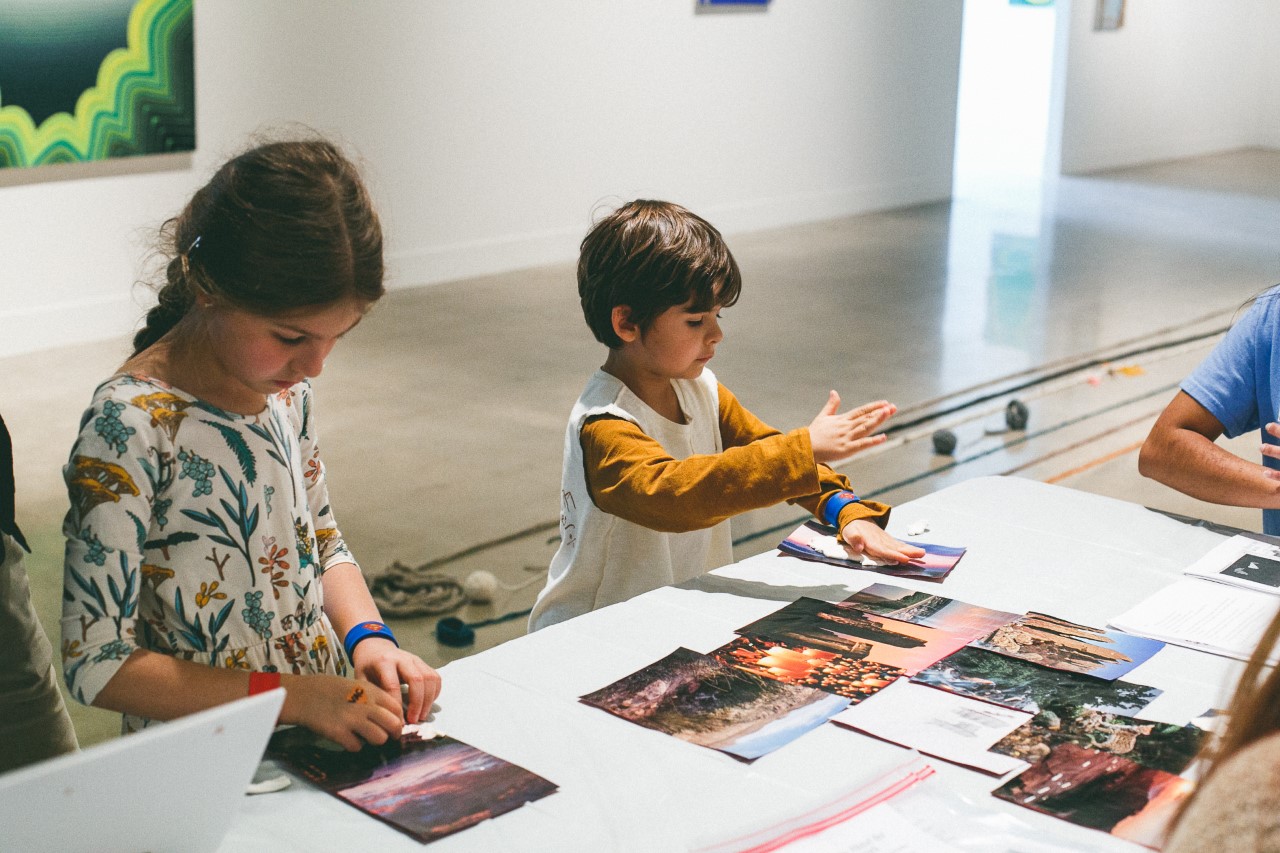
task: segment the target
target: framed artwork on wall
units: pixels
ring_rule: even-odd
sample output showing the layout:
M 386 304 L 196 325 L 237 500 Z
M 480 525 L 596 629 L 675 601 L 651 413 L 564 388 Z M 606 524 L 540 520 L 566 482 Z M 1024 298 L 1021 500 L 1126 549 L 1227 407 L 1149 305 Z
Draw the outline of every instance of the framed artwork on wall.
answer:
M 1096 0 L 1094 24 L 1094 31 L 1102 31 L 1115 30 L 1124 25 L 1125 0 Z
M 29 0 L 0 0 L 0 168 L 90 161 L 149 154 L 192 151 L 195 147 L 195 110 L 192 0 L 93 0 L 89 2 L 33 2 Z

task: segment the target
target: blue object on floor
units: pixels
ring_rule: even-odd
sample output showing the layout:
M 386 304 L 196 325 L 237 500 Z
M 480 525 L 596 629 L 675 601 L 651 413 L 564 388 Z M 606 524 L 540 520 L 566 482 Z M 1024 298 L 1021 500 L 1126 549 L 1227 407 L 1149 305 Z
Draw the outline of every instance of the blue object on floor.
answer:
M 439 620 L 436 626 L 436 639 L 443 645 L 451 647 L 460 647 L 471 645 L 475 640 L 475 628 L 483 627 L 526 616 L 531 613 L 531 608 L 506 614 L 493 618 L 473 623 L 465 623 L 458 617 L 446 617 Z

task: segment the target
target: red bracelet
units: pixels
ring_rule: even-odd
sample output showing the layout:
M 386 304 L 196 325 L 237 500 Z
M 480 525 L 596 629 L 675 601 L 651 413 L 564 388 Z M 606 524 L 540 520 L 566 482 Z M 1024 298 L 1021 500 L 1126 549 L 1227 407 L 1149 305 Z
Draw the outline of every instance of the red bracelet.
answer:
M 255 671 L 250 673 L 248 695 L 253 695 L 271 690 L 280 687 L 281 675 L 279 672 L 259 672 Z

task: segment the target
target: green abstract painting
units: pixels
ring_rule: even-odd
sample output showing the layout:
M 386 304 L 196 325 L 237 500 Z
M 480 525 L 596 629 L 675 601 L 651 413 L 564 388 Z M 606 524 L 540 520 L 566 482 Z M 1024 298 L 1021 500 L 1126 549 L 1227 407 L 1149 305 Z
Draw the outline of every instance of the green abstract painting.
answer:
M 192 150 L 196 147 L 192 0 L 0 0 L 0 167 L 20 167 Z

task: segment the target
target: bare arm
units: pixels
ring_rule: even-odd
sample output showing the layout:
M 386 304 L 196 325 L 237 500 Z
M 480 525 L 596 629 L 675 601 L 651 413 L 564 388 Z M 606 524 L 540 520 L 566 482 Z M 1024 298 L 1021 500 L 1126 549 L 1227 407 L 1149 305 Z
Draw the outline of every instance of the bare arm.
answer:
M 1180 391 L 1160 415 L 1143 445 L 1139 457 L 1139 473 L 1195 498 L 1218 504 L 1266 509 L 1280 508 L 1280 472 L 1238 457 L 1215 443 L 1224 431 L 1223 424 L 1190 395 Z M 1262 447 L 1263 455 L 1280 459 L 1280 448 L 1265 443 Z M 1280 438 L 1280 426 L 1272 422 L 1265 427 L 1270 435 Z
M 398 647 L 390 640 L 374 636 L 363 640 L 355 647 L 352 663 L 357 676 L 378 685 L 396 697 L 399 712 L 400 684 L 408 685 L 408 701 L 404 714 L 410 723 L 426 719 L 441 688 L 441 677 L 417 655 Z M 380 614 L 358 567 L 349 561 L 330 566 L 322 576 L 325 599 L 324 609 L 339 637 L 344 637 L 352 627 L 363 621 L 381 621 Z
M 139 648 L 133 651 L 93 700 L 93 706 L 160 720 L 170 720 L 247 696 L 250 677 L 248 671 L 220 669 Z M 281 675 L 281 686 L 287 691 L 279 722 L 302 725 L 343 745 L 347 750 L 358 750 L 364 742 L 380 744 L 400 730 L 399 700 L 368 682 L 357 682 L 330 675 Z M 362 701 L 352 700 L 355 687 L 363 688 Z

